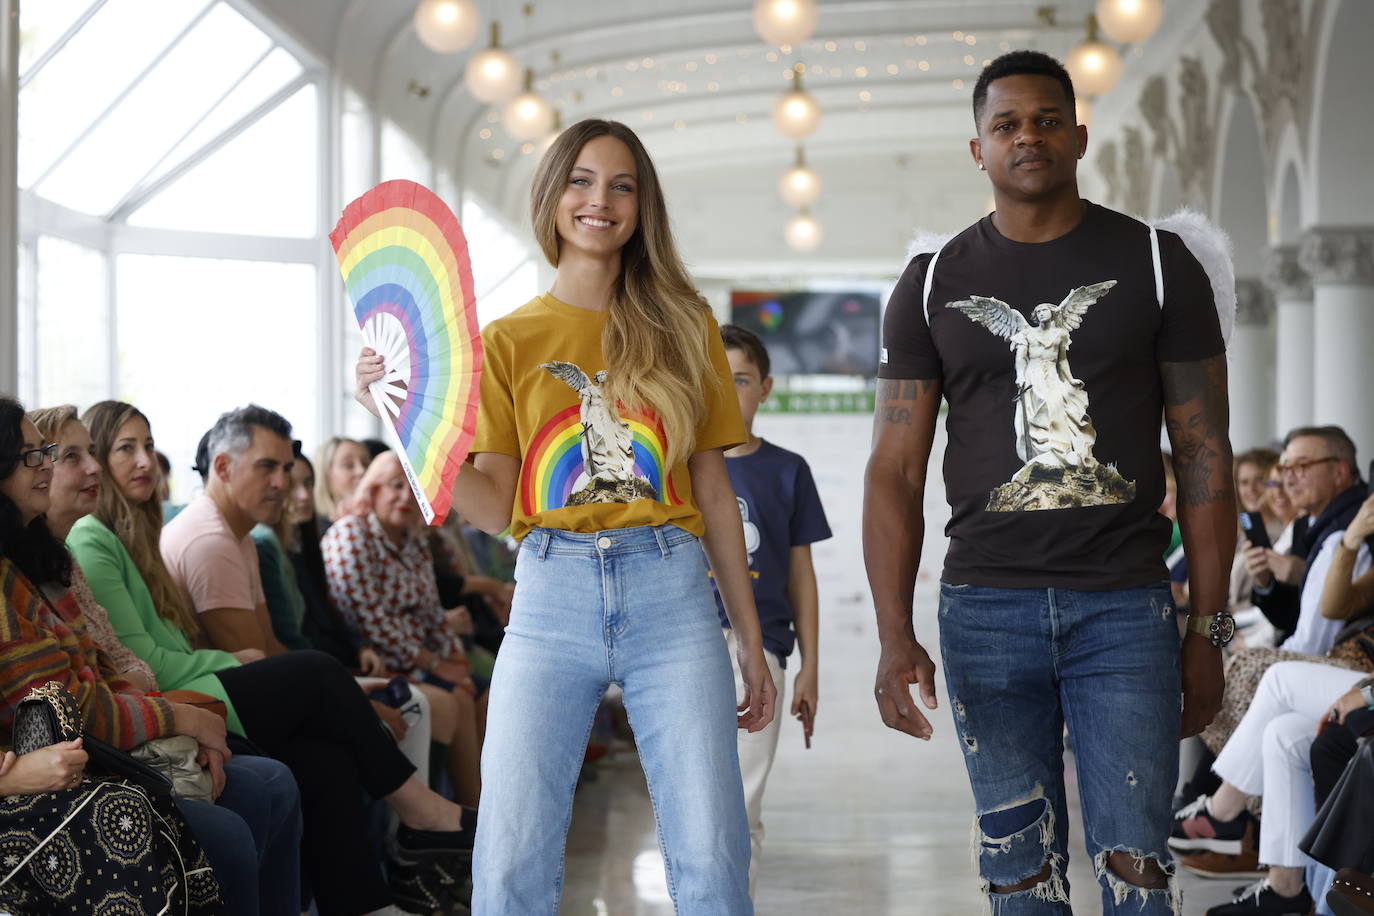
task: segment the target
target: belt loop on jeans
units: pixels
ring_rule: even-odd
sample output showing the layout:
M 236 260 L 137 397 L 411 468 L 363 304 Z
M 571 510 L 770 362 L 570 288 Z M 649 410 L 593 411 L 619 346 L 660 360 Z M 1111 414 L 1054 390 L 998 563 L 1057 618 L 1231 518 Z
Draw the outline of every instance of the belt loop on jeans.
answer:
M 662 526 L 654 526 L 652 529 L 658 543 L 663 558 L 669 558 L 671 555 L 665 536 L 662 530 Z
M 537 551 L 537 558 L 542 561 L 546 558 L 552 539 L 552 535 L 547 530 L 540 533 L 542 539 Z

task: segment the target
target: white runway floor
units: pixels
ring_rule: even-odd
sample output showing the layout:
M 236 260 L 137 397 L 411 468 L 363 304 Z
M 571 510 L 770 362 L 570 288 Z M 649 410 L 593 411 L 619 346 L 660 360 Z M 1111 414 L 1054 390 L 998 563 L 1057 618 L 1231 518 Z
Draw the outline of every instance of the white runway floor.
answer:
M 756 904 L 759 916 L 801 916 L 841 913 L 859 916 L 968 916 L 985 912 L 969 850 L 972 798 L 940 684 L 941 708 L 933 713 L 935 737 L 927 744 L 884 728 L 871 700 L 878 645 L 859 552 L 860 481 L 870 421 L 859 417 L 768 419 L 760 426 L 760 434 L 805 453 L 814 470 L 836 536 L 815 549 L 821 593 L 821 694 L 813 749 L 804 751 L 800 725 L 788 718 L 765 800 L 766 837 Z M 564 916 L 659 916 L 673 912 L 666 890 L 650 803 L 634 753 L 624 753 L 600 767 L 600 779 L 579 790 L 570 834 L 563 911 Z M 938 486 L 938 440 L 928 504 L 929 532 L 918 591 L 917 637 L 935 654 L 934 593 L 944 541 L 940 533 L 947 513 Z M 1071 859 L 1069 871 L 1075 913 L 1100 913 L 1100 892 L 1084 852 L 1070 766 Z M 1244 880 L 1210 881 L 1184 876 L 1185 913 L 1196 914 L 1225 899 Z

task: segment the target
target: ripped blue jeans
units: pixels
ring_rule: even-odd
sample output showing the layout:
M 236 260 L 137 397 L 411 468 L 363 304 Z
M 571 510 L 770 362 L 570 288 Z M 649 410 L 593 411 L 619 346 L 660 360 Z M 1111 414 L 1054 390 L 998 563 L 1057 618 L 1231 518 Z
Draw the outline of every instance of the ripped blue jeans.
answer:
M 994 914 L 1071 914 L 1066 870 L 1068 846 L 1063 733 L 1066 721 L 1075 757 L 1087 849 L 1101 885 L 1104 914 L 1160 914 L 1181 912 L 1167 842 L 1177 770 L 1181 704 L 1178 631 L 1167 583 L 1141 588 L 1094 592 L 1057 589 L 1013 589 L 942 584 L 939 617 L 943 663 L 952 711 L 975 798 L 974 840 L 978 865 Z M 1108 860 L 1113 852 L 1127 853 L 1116 858 L 1141 871 L 1151 859 L 1170 876 L 1167 889 L 1146 889 L 1121 879 Z M 1027 890 L 994 893 L 991 886 L 1010 887 L 1042 874 L 1048 864 L 1049 875 Z

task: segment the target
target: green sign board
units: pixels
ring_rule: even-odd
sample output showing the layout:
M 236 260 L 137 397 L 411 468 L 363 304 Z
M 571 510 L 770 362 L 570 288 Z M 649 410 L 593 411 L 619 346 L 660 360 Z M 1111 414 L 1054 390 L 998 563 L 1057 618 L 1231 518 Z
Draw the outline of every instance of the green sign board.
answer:
M 872 414 L 874 410 L 874 391 L 857 391 L 839 393 L 775 392 L 759 407 L 759 413 L 810 414 Z

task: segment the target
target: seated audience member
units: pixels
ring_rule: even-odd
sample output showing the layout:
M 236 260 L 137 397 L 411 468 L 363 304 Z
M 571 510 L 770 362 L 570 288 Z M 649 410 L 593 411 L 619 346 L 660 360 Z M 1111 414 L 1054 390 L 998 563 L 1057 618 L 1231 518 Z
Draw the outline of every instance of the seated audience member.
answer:
M 360 440 L 360 443 L 367 453 L 369 462 L 384 453 L 391 450 L 391 446 L 381 439 L 371 438 Z
M 1247 568 L 1256 579 L 1255 596 L 1258 605 L 1278 629 L 1291 628 L 1295 632 L 1277 649 L 1248 649 L 1233 656 L 1226 665 L 1226 684 L 1221 711 L 1201 736 L 1211 752 L 1218 754 L 1249 705 L 1263 672 L 1276 661 L 1305 661 L 1350 666 L 1341 656 L 1326 658 L 1344 627 L 1342 621 L 1325 618 L 1321 608 L 1323 590 L 1329 587 L 1329 571 L 1340 548 L 1343 533 L 1356 514 L 1368 491 L 1356 475 L 1354 447 L 1338 427 L 1305 427 L 1292 431 L 1286 441 L 1280 470 L 1286 492 L 1295 506 L 1312 520 L 1299 532 L 1296 526 L 1292 553 L 1285 555 L 1268 548 L 1246 547 Z M 1371 567 L 1369 545 L 1360 544 L 1350 565 L 1343 567 L 1345 576 L 1359 575 Z M 1298 602 L 1300 613 L 1290 617 L 1281 607 L 1285 595 Z
M 450 880 L 439 873 L 450 860 L 469 861 L 476 816 L 432 792 L 417 778 L 346 671 L 327 655 L 312 651 L 294 652 L 243 664 L 224 651 L 194 648 L 188 631 L 201 641 L 203 632 L 157 548 L 162 520 L 155 501 L 151 430 L 145 416 L 131 405 L 109 401 L 92 406 L 83 417 L 108 484 L 99 490 L 96 512 L 75 523 L 67 541 L 121 640 L 148 662 L 165 690 L 185 686 L 179 679 L 187 678 L 227 704 L 230 728 L 291 767 L 300 789 L 304 819 L 303 861 L 321 915 L 389 911 L 390 893 L 369 843 L 364 794 L 384 799 L 400 818 L 397 843 L 401 859 L 392 871 L 393 883 Z M 290 457 L 290 438 L 253 426 L 248 445 L 266 453 L 246 466 L 246 473 L 280 477 Z
M 330 437 L 316 451 L 314 465 L 320 470 L 316 483 L 315 500 L 321 534 L 342 514 L 339 506 L 352 495 L 371 460 L 368 450 L 355 440 L 343 437 Z
M 1270 473 L 1279 462 L 1279 455 L 1271 449 L 1255 448 L 1242 453 L 1234 459 L 1234 480 L 1239 510 L 1244 513 L 1258 513 L 1263 520 L 1264 536 L 1272 547 L 1289 522 L 1277 514 L 1269 498 L 1270 490 L 1268 486 Z M 1228 604 L 1232 613 L 1252 607 L 1251 597 L 1254 581 L 1246 567 L 1244 552 L 1249 543 L 1242 529 L 1238 534 L 1236 556 L 1233 562 L 1228 593 Z
M 1303 877 L 1307 861 L 1298 846 L 1315 816 L 1309 756 L 1320 723 L 1329 716 L 1333 703 L 1361 680 L 1361 672 L 1306 662 L 1284 661 L 1267 669 L 1252 703 L 1212 768 L 1224 780 L 1213 796 L 1202 796 L 1176 814 L 1169 845 L 1178 853 L 1237 853 L 1252 820 L 1246 809 L 1247 796 L 1262 797 L 1264 810 L 1258 853 L 1259 863 L 1268 866 L 1266 878 L 1239 893 L 1231 903 L 1209 909 L 1208 916 L 1308 913 L 1313 902 Z M 1184 855 L 1181 864 L 1188 868 L 1191 856 Z
M 1281 631 L 1293 633 L 1281 645 L 1288 651 L 1322 655 L 1331 645 L 1340 623 L 1326 619 L 1318 610 L 1321 589 L 1339 537 L 1368 493 L 1359 476 L 1354 444 L 1343 430 L 1334 426 L 1297 428 L 1286 437 L 1280 470 L 1287 493 L 1296 507 L 1312 519 L 1301 539 L 1295 540 L 1291 554 L 1284 556 L 1268 548 L 1250 547 L 1245 551 L 1247 568 L 1255 580 L 1254 601 Z M 1363 548 L 1354 568 L 1357 574 L 1369 565 L 1369 548 Z
M 449 629 L 438 597 L 431 556 L 421 529 L 423 522 L 400 461 L 393 453 L 383 453 L 371 463 L 344 515 L 329 529 L 321 543 L 332 598 L 339 609 L 370 641 L 390 670 L 408 674 L 429 697 L 432 716 L 432 736 L 440 743 L 448 734 L 447 767 L 459 802 L 474 805 L 480 792 L 478 706 L 459 637 Z
M 287 562 L 281 547 L 282 538 L 290 543 L 302 533 L 291 517 L 291 506 L 302 488 L 297 484 L 295 462 L 300 461 L 299 442 L 293 442 L 288 492 L 277 506 L 277 521 L 270 522 L 270 513 L 260 517 L 250 533 L 258 560 L 257 566 L 271 630 L 287 649 L 315 649 L 301 631 L 305 600 L 297 585 L 295 568 Z M 427 699 L 418 691 L 387 690 L 386 670 L 374 651 L 369 658 L 340 660 L 347 669 L 357 661 L 370 662 L 366 667 L 375 674 L 356 678 L 358 684 L 371 698 L 375 692 L 390 700 L 371 699 L 374 710 L 396 740 L 402 751 L 415 767 L 421 782 L 428 782 L 430 763 L 430 713 Z M 268 652 L 264 631 L 256 634 L 252 647 Z M 213 460 L 208 444 L 202 449 L 204 466 L 210 467 Z M 240 487 L 238 492 L 222 495 L 234 502 L 244 495 Z M 318 545 L 312 529 L 308 536 L 318 554 Z M 307 487 L 303 495 L 314 504 L 311 492 Z M 250 489 L 246 497 L 251 502 L 257 498 Z M 308 517 L 314 525 L 313 507 Z M 248 564 L 244 564 L 245 571 L 252 575 Z M 240 460 L 241 456 L 231 456 L 231 460 Z
M 1374 792 L 1374 739 L 1374 726 L 1374 678 L 1365 678 L 1334 704 L 1310 750 L 1317 816 L 1299 847 L 1316 862 L 1307 869 L 1308 885 L 1315 899 L 1325 898 L 1327 909 L 1318 908 L 1317 913 L 1346 913 L 1374 912 Z
M 514 585 L 483 574 L 462 529 L 461 517 L 452 511 L 441 526 L 429 528 L 426 533 L 432 556 L 439 599 L 451 628 L 464 639 L 473 673 L 489 681 L 494 658 L 508 624 Z
M 8 731 L 19 701 L 37 687 L 54 680 L 75 696 L 87 733 L 126 751 L 150 740 L 178 735 L 191 736 L 200 747 L 200 763 L 210 770 L 213 803 L 180 799 L 176 801 L 218 874 L 227 910 L 235 914 L 295 914 L 300 910 L 299 847 L 301 832 L 298 791 L 288 768 L 275 760 L 230 755 L 223 719 L 208 710 L 146 694 L 122 678 L 86 631 L 84 616 L 69 587 L 80 572 L 60 539 L 73 522 L 94 505 L 100 470 L 89 453 L 89 440 L 71 407 L 37 412 L 46 427 L 66 416 L 63 435 L 50 436 L 9 399 L 0 399 L 0 455 L 34 453 L 43 442 L 55 447 L 54 464 L 18 465 L 17 459 L 0 462 L 0 560 L 5 586 L 0 615 L 1 720 Z
M 1245 551 L 1250 542 L 1242 535 L 1238 539 L 1236 560 L 1233 565 L 1228 597 L 1229 607 L 1236 618 L 1237 636 L 1230 649 L 1232 654 L 1247 648 L 1273 648 L 1280 635 L 1261 610 L 1253 605 L 1253 579 L 1245 563 Z M 1306 530 L 1307 517 L 1300 514 L 1289 498 L 1276 462 L 1266 473 L 1262 502 L 1266 526 L 1265 530 L 1275 553 L 1282 555 L 1291 552 L 1295 535 Z

